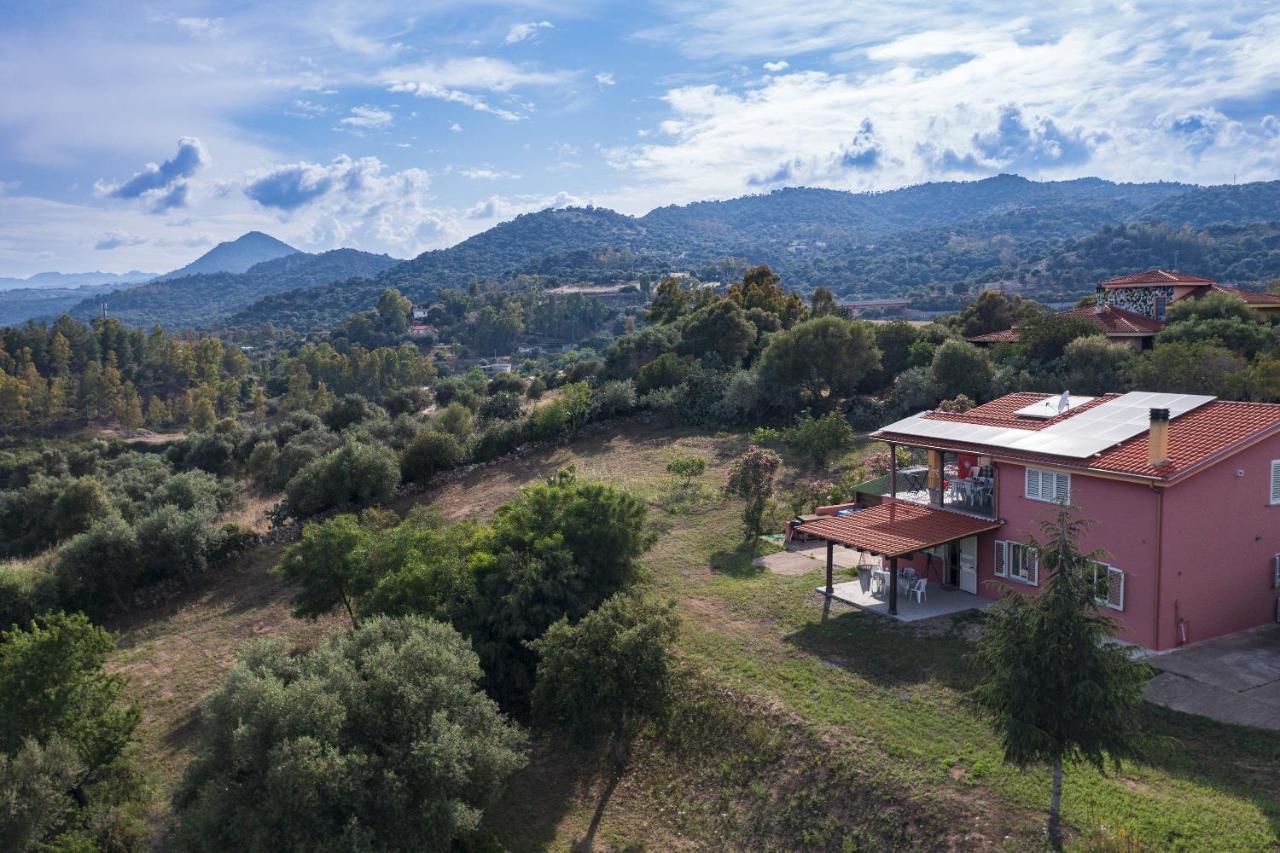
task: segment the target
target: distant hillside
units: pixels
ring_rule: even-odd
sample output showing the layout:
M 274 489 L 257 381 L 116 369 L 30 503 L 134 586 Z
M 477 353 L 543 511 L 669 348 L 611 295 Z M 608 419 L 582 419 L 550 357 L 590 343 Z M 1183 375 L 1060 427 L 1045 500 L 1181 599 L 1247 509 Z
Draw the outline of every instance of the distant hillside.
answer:
M 144 282 L 156 277 L 156 273 L 135 271 L 119 274 L 93 271 L 82 273 L 43 272 L 24 278 L 0 277 L 0 291 L 16 289 L 61 288 L 62 289 L 109 284 L 114 285 L 125 285 Z
M 298 250 L 262 232 L 251 231 L 232 241 L 220 243 L 188 265 L 161 276 L 158 280 L 167 280 L 197 274 L 220 273 L 242 273 L 263 262 L 298 252 Z
M 81 320 L 100 314 L 104 303 L 108 314 L 131 326 L 163 325 L 168 328 L 205 328 L 217 324 L 236 311 L 266 296 L 284 291 L 319 287 L 343 279 L 373 277 L 395 266 L 400 261 L 385 255 L 377 255 L 350 249 L 340 249 L 318 254 L 294 253 L 259 263 L 244 273 L 199 274 L 161 280 L 83 301 L 67 311 Z
M 67 288 L 52 287 L 16 289 L 0 291 L 0 326 L 16 325 L 33 318 L 57 316 L 82 303 L 89 305 L 100 304 L 100 297 L 122 287 L 128 287 L 128 284 L 104 284 Z
M 253 287 L 234 285 L 234 297 L 207 308 L 199 298 L 178 299 L 162 312 L 136 310 L 133 322 L 165 316 L 165 322 L 209 326 L 221 315 L 232 329 L 269 322 L 297 329 L 323 328 L 373 304 L 382 288 L 394 286 L 415 300 L 427 300 L 441 287 L 460 287 L 478 278 L 501 281 L 532 275 L 546 285 L 656 278 L 671 270 L 691 271 L 704 280 L 736 278 L 748 264 L 768 263 L 789 286 L 805 290 L 824 284 L 841 297 L 909 296 L 922 309 L 951 310 L 984 286 L 1006 286 L 1047 302 L 1073 300 L 1102 278 L 1152 266 L 1173 266 L 1246 286 L 1280 276 L 1272 223 L 1280 223 L 1280 182 L 1211 187 L 1172 183 L 1119 184 L 1095 178 L 1037 183 L 1011 174 L 978 181 L 923 184 L 887 192 L 864 193 L 798 188 L 727 200 L 658 208 L 638 218 L 601 208 L 572 208 L 524 214 L 447 249 L 432 251 L 380 271 L 354 270 L 292 282 L 284 275 Z M 122 311 L 134 296 L 114 298 Z

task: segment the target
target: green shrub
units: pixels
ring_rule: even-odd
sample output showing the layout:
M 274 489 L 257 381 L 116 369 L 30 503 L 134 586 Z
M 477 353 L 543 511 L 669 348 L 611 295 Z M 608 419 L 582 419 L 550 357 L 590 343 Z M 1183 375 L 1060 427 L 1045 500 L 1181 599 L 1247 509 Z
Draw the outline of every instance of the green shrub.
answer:
M 752 444 L 762 447 L 767 447 L 779 443 L 781 439 L 781 433 L 776 429 L 768 427 L 757 427 L 751 431 L 749 439 Z
M 557 399 L 537 407 L 532 412 L 530 416 L 530 431 L 534 438 L 543 440 L 561 437 L 567 433 L 570 425 L 570 418 L 568 410 L 562 401 Z
M 449 626 L 415 617 L 372 619 L 359 630 L 333 636 L 315 651 L 292 657 L 281 643 L 250 646 L 219 689 L 205 703 L 196 760 L 189 767 L 178 800 L 181 809 L 178 845 L 193 851 L 264 850 L 285 848 L 303 850 L 449 850 L 478 828 L 484 809 L 495 802 L 508 776 L 522 765 L 526 738 L 476 686 L 481 671 L 468 642 Z
M 401 457 L 400 464 L 401 478 L 407 482 L 425 483 L 436 473 L 457 467 L 464 460 L 464 449 L 452 435 L 427 428 L 420 431 Z
M 542 377 L 536 377 L 530 381 L 524 396 L 531 400 L 537 400 L 547 391 L 547 383 Z
M 502 391 L 486 398 L 479 408 L 478 415 L 482 418 L 490 420 L 511 420 L 521 416 L 521 404 L 519 396 L 509 391 Z
M 285 490 L 289 505 L 294 512 L 301 516 L 313 515 L 331 507 L 380 501 L 389 498 L 399 483 L 400 475 L 398 462 L 393 451 L 384 446 L 347 443 L 323 457 L 310 463 L 289 481 Z
M 592 392 L 591 408 L 593 417 L 604 419 L 631 413 L 635 409 L 637 399 L 635 385 L 629 380 L 611 380 L 603 383 Z
M 143 570 L 141 580 L 152 582 L 176 577 L 186 583 L 207 571 L 211 553 L 218 547 L 220 531 L 213 528 L 211 516 L 196 509 L 183 509 L 171 504 L 160 507 L 139 521 L 135 529 Z
M 95 523 L 88 531 L 74 537 L 61 547 L 54 561 L 54 571 L 58 578 L 61 598 L 69 604 L 92 614 L 103 612 L 109 602 L 122 610 L 127 609 L 127 598 L 137 586 L 141 572 L 141 560 L 137 536 L 132 527 L 120 517 L 110 517 Z
M 476 461 L 487 461 L 504 455 L 511 452 L 531 438 L 531 428 L 528 418 L 508 421 L 499 421 L 489 424 L 478 436 L 473 446 L 472 454 Z
M 806 413 L 796 420 L 796 424 L 785 432 L 784 438 L 787 444 L 792 450 L 808 459 L 813 466 L 824 467 L 832 457 L 842 454 L 853 446 L 854 434 L 847 420 L 839 412 L 830 412 L 820 418 L 814 418 Z
M 32 567 L 12 565 L 0 565 L 0 630 L 6 630 L 13 625 L 25 625 L 38 615 L 60 608 L 57 579 L 51 572 Z

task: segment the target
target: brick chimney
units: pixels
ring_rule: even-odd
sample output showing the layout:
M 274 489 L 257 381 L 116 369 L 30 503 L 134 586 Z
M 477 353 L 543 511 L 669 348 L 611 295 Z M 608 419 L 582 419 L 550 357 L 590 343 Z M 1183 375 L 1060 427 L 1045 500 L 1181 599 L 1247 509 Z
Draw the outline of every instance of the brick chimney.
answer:
M 1152 466 L 1160 466 L 1166 464 L 1169 460 L 1169 410 L 1165 408 L 1151 408 L 1149 413 L 1148 460 Z
M 1106 305 L 1105 288 L 1100 284 L 1096 287 L 1095 302 L 1095 313 L 1100 315 L 1105 313 Z

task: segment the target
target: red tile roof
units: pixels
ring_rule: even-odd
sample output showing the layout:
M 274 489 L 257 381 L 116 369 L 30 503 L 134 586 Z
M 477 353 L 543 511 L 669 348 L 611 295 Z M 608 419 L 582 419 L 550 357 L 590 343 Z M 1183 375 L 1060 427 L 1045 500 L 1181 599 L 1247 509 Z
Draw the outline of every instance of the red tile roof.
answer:
M 1104 312 L 1099 314 L 1093 304 L 1059 312 L 1063 316 L 1078 317 L 1096 322 L 1109 335 L 1155 335 L 1165 326 L 1162 321 L 1110 305 L 1105 306 Z
M 929 439 L 880 431 L 875 437 L 898 443 L 936 447 L 949 450 L 990 455 L 1011 461 L 1143 476 L 1169 481 L 1184 475 L 1268 434 L 1280 434 L 1280 404 L 1215 400 L 1171 420 L 1169 430 L 1170 461 L 1156 469 L 1147 463 L 1147 436 L 1144 432 L 1084 460 L 941 439 Z M 1000 398 L 961 415 L 933 411 L 927 417 L 938 420 L 962 420 L 966 422 L 1029 429 L 1042 429 L 1117 396 L 1113 394 L 1105 395 L 1054 418 L 1028 424 L 1015 417 L 1012 411 L 1051 395 L 1023 393 Z
M 1048 400 L 1057 400 L 1060 395 L 1037 392 L 1017 392 L 996 399 L 962 413 L 954 413 L 935 411 L 930 414 L 931 419 L 952 421 L 992 426 L 1017 428 L 1036 431 L 1067 419 L 1119 395 L 1113 394 L 1102 395 L 1050 418 L 1033 418 L 1016 415 L 1017 411 L 1028 406 Z
M 1013 328 L 1004 330 L 975 336 L 967 337 L 966 340 L 972 343 L 991 343 L 1014 342 L 1018 341 L 1018 333 L 1016 328 Z
M 1134 312 L 1108 305 L 1100 315 L 1094 305 L 1088 305 L 1059 312 L 1061 316 L 1077 317 L 1095 322 L 1107 336 L 1147 336 L 1157 334 L 1163 327 L 1163 322 Z M 991 343 L 1014 342 L 1018 340 L 1018 327 L 966 338 L 970 343 Z
M 826 517 L 799 525 L 798 531 L 839 544 L 890 557 L 899 556 L 997 528 L 1002 524 L 997 520 L 985 519 L 913 503 L 892 500 L 847 516 Z
M 1220 291 L 1232 294 L 1237 296 L 1250 305 L 1272 305 L 1280 307 L 1280 294 L 1245 290 L 1226 286 L 1216 285 L 1214 289 Z
M 1153 269 L 1144 272 L 1112 278 L 1102 282 L 1102 286 L 1110 288 L 1118 287 L 1149 286 L 1177 284 L 1189 284 L 1208 285 L 1215 284 L 1213 279 L 1160 269 Z

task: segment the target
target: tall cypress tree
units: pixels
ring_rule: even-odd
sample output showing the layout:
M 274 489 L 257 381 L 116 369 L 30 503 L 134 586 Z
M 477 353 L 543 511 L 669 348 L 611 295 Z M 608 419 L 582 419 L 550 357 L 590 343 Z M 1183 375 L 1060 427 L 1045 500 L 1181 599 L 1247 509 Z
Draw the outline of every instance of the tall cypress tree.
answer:
M 1140 733 L 1139 710 L 1150 667 L 1132 658 L 1128 649 L 1113 641 L 1114 623 L 1098 611 L 1092 569 L 1101 553 L 1082 554 L 1077 544 L 1087 522 L 1075 518 L 1071 507 L 1063 507 L 1054 519 L 1041 524 L 1045 542 L 1035 544 L 1047 586 L 1038 597 L 1011 594 L 999 605 L 977 645 L 975 661 L 981 680 L 975 690 L 975 700 L 992 715 L 991 723 L 1002 742 L 1005 760 L 1021 768 L 1044 763 L 1052 768 L 1052 788 L 1047 830 L 1054 849 L 1062 849 L 1060 807 L 1064 766 L 1084 761 L 1102 770 L 1109 759 L 1113 764 L 1136 751 Z

